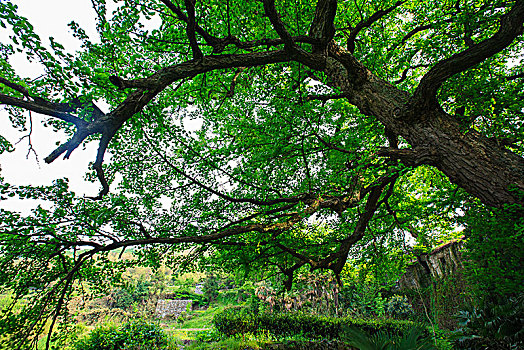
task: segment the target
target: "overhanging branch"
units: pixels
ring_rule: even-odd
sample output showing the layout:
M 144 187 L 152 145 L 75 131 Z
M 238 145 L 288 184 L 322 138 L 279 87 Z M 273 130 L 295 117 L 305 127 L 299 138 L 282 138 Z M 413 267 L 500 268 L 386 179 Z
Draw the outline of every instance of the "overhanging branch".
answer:
M 443 83 L 452 76 L 468 69 L 480 63 L 487 58 L 493 56 L 507 47 L 523 32 L 524 14 L 524 0 L 517 0 L 511 10 L 501 18 L 499 30 L 493 36 L 465 50 L 435 64 L 422 79 L 413 96 L 413 105 L 423 107 L 435 107 L 437 103 L 437 92 Z
M 337 4 L 337 0 L 318 0 L 315 10 L 315 15 L 310 27 L 309 34 L 312 38 L 319 40 L 319 44 L 313 46 L 313 52 L 324 52 L 327 48 L 327 46 L 334 36 L 335 32 L 334 20 L 336 15 Z
M 295 44 L 291 36 L 287 30 L 278 13 L 275 7 L 275 0 L 263 0 L 264 10 L 266 15 L 269 19 L 275 30 L 284 43 L 286 51 L 292 52 L 296 49 Z
M 2 94 L 0 94 L 0 104 L 3 104 L 18 107 L 37 113 L 50 116 L 72 124 L 78 127 L 82 127 L 87 125 L 87 122 L 64 111 L 74 111 L 68 103 L 61 104 L 48 102 L 41 99 L 30 101 Z
M 354 53 L 355 47 L 355 42 L 356 38 L 360 32 L 364 29 L 370 27 L 374 23 L 378 21 L 384 17 L 397 8 L 407 0 L 402 1 L 398 1 L 390 7 L 384 10 L 380 10 L 376 12 L 367 19 L 365 20 L 361 20 L 351 31 L 349 36 L 347 40 L 347 50 L 352 53 Z

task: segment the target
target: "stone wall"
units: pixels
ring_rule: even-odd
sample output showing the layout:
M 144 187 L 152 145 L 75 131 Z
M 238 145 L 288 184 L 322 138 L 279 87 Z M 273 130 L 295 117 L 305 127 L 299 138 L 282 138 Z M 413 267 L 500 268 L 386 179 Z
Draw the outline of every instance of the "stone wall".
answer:
M 409 289 L 424 288 L 430 285 L 432 279 L 438 279 L 454 273 L 463 267 L 460 249 L 463 247 L 463 240 L 454 240 L 440 246 L 429 253 L 419 256 L 416 262 L 408 267 L 405 274 L 400 279 L 399 284 L 401 289 Z
M 160 299 L 157 303 L 155 312 L 155 316 L 160 318 L 171 317 L 176 318 L 188 309 L 188 304 L 191 309 L 192 300 L 176 300 Z
M 441 329 L 453 330 L 457 328 L 457 320 L 455 316 L 459 310 L 463 309 L 468 297 L 466 292 L 469 288 L 462 274 L 463 264 L 461 249 L 465 243 L 461 240 L 454 240 L 438 247 L 429 253 L 420 256 L 408 267 L 406 272 L 399 281 L 400 290 L 405 293 L 415 313 L 421 315 L 431 314 L 438 325 Z

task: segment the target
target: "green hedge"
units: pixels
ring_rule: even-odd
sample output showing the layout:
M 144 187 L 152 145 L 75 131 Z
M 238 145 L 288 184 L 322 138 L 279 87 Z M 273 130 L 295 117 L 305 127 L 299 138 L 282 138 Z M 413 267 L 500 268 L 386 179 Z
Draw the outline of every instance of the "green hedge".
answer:
M 177 299 L 192 300 L 193 304 L 192 302 L 193 307 L 199 307 L 208 306 L 209 302 L 208 298 L 203 295 L 197 294 L 194 293 L 189 291 L 182 290 L 180 291 L 175 291 L 167 295 L 172 299 Z
M 425 336 L 429 335 L 427 328 L 410 321 L 402 321 L 389 319 L 381 320 L 369 320 L 349 318 L 335 318 L 302 313 L 270 313 L 254 314 L 243 308 L 237 307 L 233 307 L 224 310 L 214 316 L 213 321 L 215 328 L 220 332 L 227 336 L 250 333 L 268 332 L 277 337 L 287 337 L 299 334 L 309 338 L 339 339 L 342 331 L 349 327 L 357 328 L 362 330 L 369 334 L 374 334 L 381 331 L 397 335 L 402 335 L 414 328 L 421 328 Z

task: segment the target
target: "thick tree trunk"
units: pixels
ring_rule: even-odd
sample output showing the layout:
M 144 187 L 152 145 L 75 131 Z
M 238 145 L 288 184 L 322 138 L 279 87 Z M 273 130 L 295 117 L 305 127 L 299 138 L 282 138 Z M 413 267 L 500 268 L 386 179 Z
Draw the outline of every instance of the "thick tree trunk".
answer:
M 388 149 L 382 150 L 381 155 L 401 159 L 405 164 L 415 166 L 425 164 L 435 166 L 445 174 L 455 183 L 487 205 L 501 208 L 506 204 L 524 204 L 522 196 L 524 189 L 524 158 L 509 151 L 495 141 L 487 138 L 473 129 L 462 131 L 458 122 L 439 108 L 422 110 L 410 103 L 411 99 L 407 93 L 376 77 L 362 67 L 359 75 L 348 75 L 343 52 L 337 59 L 328 59 L 326 72 L 331 81 L 331 86 L 342 90 L 347 96 L 350 102 L 357 106 L 363 114 L 375 116 L 389 130 L 398 136 L 402 136 L 413 148 L 404 150 Z M 354 65 L 350 70 L 355 71 Z
M 524 192 L 524 159 L 517 155 L 507 150 L 496 142 L 471 129 L 464 133 L 460 131 L 459 126 L 449 115 L 436 111 L 427 122 L 411 124 L 402 135 L 414 148 L 423 150 L 422 155 L 428 154 L 422 163 L 433 165 L 447 175 L 452 182 L 457 184 L 469 193 L 479 198 L 483 203 L 491 206 L 500 207 L 506 204 L 523 203 L 523 198 L 516 192 Z

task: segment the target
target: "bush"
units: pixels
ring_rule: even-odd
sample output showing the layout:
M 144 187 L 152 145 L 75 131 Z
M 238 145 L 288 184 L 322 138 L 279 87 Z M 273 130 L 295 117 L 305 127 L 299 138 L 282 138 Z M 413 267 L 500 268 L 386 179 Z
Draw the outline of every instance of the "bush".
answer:
M 477 295 L 479 299 L 504 300 L 509 297 L 524 293 L 524 284 L 521 279 L 524 274 L 524 230 L 524 209 L 519 206 L 509 206 L 502 209 L 496 209 L 472 204 L 463 219 L 467 227 L 464 233 L 467 239 L 464 255 L 466 276 Z
M 142 302 L 149 297 L 149 290 L 151 286 L 151 282 L 147 281 L 139 280 L 128 284 L 114 292 L 113 297 L 115 301 L 112 307 L 118 308 L 125 309 L 129 307 L 136 302 Z
M 215 342 L 219 341 L 224 339 L 224 335 L 216 330 L 217 329 L 210 329 L 210 330 L 199 332 L 196 335 L 196 342 L 206 343 Z
M 413 315 L 413 309 L 406 296 L 394 295 L 387 299 L 384 306 L 386 314 L 391 317 L 397 319 L 407 319 Z
M 113 325 L 104 326 L 96 328 L 84 338 L 78 341 L 74 346 L 74 350 L 128 350 L 149 349 L 154 350 L 165 349 L 168 343 L 167 336 L 161 328 L 157 325 L 147 323 L 143 321 L 137 321 L 133 322 L 129 322 L 120 327 Z
M 281 313 L 271 314 L 267 313 L 255 314 L 246 308 L 237 307 L 233 307 L 216 314 L 213 319 L 213 324 L 217 330 L 227 336 L 240 334 L 268 332 L 277 337 L 287 337 L 297 335 L 301 335 L 313 339 L 317 338 L 336 339 L 340 338 L 341 331 L 348 327 L 352 327 L 360 329 L 371 335 L 381 331 L 396 335 L 401 335 L 408 332 L 414 328 L 423 328 L 422 333 L 426 336 L 430 335 L 427 329 L 411 321 L 402 321 L 389 319 L 379 320 L 369 320 L 349 318 L 339 318 L 300 313 Z
M 131 306 L 135 301 L 133 295 L 126 289 L 122 288 L 113 293 L 113 297 L 115 301 L 113 305 L 114 309 L 115 308 L 125 309 Z
M 216 300 L 221 303 L 224 304 L 233 304 L 238 302 L 239 297 L 239 293 L 237 289 L 230 289 L 232 290 L 227 290 L 221 291 L 219 292 Z
M 162 295 L 162 298 L 169 299 L 192 300 L 192 308 L 204 308 L 209 306 L 209 301 L 206 296 L 195 293 L 186 289 L 183 289 L 174 291 Z
M 424 336 L 420 328 L 414 328 L 402 335 L 392 335 L 386 332 L 379 332 L 373 335 L 369 335 L 358 329 L 352 328 L 348 328 L 345 333 L 344 336 L 351 346 L 353 346 L 360 350 L 388 349 L 389 350 L 436 350 L 436 347 L 432 343 L 430 337 Z
M 524 347 L 524 293 L 518 296 L 509 298 L 503 303 L 486 302 L 481 308 L 474 307 L 461 311 L 458 315 L 460 329 L 458 330 L 459 337 L 456 342 L 457 348 L 464 349 L 519 349 Z
M 204 295 L 210 302 L 215 300 L 218 296 L 219 290 L 219 277 L 212 273 L 208 275 L 207 275 L 204 281 L 203 285 L 203 289 Z
M 258 322 L 255 317 L 255 315 L 248 309 L 240 306 L 228 307 L 222 311 L 215 314 L 212 321 L 214 325 L 215 329 L 227 336 L 239 334 L 256 333 L 258 326 Z

